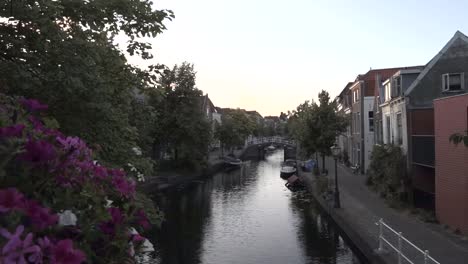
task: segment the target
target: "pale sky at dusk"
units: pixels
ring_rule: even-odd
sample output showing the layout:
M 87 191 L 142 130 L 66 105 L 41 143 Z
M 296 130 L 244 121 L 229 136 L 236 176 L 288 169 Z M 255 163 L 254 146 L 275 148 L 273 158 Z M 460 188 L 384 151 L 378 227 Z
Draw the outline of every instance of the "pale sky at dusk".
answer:
M 168 30 L 152 40 L 155 58 L 152 63 L 162 63 L 170 66 L 187 61 L 194 64 L 197 72 L 197 87 L 209 95 L 215 105 L 223 107 L 237 107 L 258 111 L 263 115 L 277 115 L 282 111 L 291 110 L 305 100 L 315 98 L 321 89 L 328 90 L 332 97 L 336 96 L 348 81 L 353 81 L 358 74 L 367 72 L 371 68 L 380 68 L 426 64 L 458 30 L 468 35 L 467 9 L 468 2 L 460 1 L 327 1 L 295 0 L 285 1 L 263 0 L 153 0 L 157 9 L 167 8 L 175 12 L 175 20 L 166 23 Z

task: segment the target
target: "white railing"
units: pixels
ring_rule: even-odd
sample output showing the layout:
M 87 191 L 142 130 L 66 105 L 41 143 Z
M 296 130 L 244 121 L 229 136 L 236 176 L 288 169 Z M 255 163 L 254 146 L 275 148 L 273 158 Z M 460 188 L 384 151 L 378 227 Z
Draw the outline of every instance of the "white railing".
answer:
M 251 137 L 247 139 L 246 138 L 245 145 L 247 146 L 257 144 L 269 143 L 286 144 L 291 145 L 295 145 L 295 141 L 293 140 L 288 140 L 283 138 L 283 137 L 278 136 L 274 136 L 272 137 Z
M 379 228 L 379 243 L 378 252 L 385 252 L 385 245 L 389 246 L 392 249 L 397 253 L 398 264 L 408 263 L 413 264 L 441 264 L 430 256 L 428 250 L 423 250 L 415 245 L 402 235 L 402 232 L 397 232 L 383 221 L 381 218 L 376 224 Z

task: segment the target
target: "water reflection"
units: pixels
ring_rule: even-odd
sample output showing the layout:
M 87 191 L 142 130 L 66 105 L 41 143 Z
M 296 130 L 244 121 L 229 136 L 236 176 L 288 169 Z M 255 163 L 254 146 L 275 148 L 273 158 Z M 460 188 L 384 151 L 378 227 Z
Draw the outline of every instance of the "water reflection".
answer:
M 167 219 L 160 230 L 152 234 L 152 239 L 155 243 L 157 251 L 150 263 L 178 264 L 207 263 L 274 263 L 357 263 L 352 252 L 334 228 L 320 213 L 317 206 L 307 194 L 292 193 L 284 187 L 284 181 L 279 178 L 279 170 L 283 155 L 282 152 L 276 152 L 264 161 L 249 164 L 241 170 L 219 173 L 212 178 L 203 182 L 195 183 L 183 191 L 174 191 L 159 198 Z

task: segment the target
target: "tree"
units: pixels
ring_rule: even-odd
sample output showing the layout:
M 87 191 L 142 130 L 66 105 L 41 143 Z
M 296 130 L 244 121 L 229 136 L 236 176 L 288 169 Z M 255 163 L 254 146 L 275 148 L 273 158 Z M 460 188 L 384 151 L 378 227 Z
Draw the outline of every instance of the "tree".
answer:
M 347 122 L 347 118 L 339 113 L 337 111 L 337 103 L 334 101 L 330 101 L 329 93 L 323 90 L 318 94 L 319 104 L 307 101 L 297 107 L 297 109 L 291 113 L 288 122 L 288 130 L 291 136 L 300 142 L 301 149 L 302 149 L 308 157 L 314 153 L 321 153 L 323 162 L 322 166 L 325 170 L 325 156 L 330 154 L 330 148 L 335 141 L 337 136 L 346 130 Z
M 132 100 L 135 91 L 155 84 L 159 67 L 152 66 L 146 70 L 141 70 L 128 64 L 114 37 L 120 34 L 128 38 L 126 48 L 127 54 L 139 56 L 144 59 L 153 58 L 149 52 L 151 45 L 141 41 L 142 37 L 154 37 L 165 29 L 163 22 L 173 18 L 172 12 L 165 10 L 154 10 L 150 0 L 131 0 L 109 1 L 102 0 L 86 1 L 45 0 L 41 1 L 1 1 L 0 6 L 0 17 L 9 18 L 0 24 L 0 90 L 6 93 L 39 99 L 49 105 L 51 115 L 55 117 L 65 133 L 82 137 L 95 149 L 101 149 L 95 154 L 109 164 L 123 165 L 136 158 L 132 150 L 138 143 L 139 132 L 136 127 L 130 124 L 129 114 L 132 110 Z
M 157 110 L 159 114 L 155 143 L 164 152 L 168 151 L 173 153 L 174 162 L 177 167 L 184 166 L 194 167 L 206 164 L 206 160 L 211 136 L 211 125 L 208 121 L 202 108 L 202 91 L 195 87 L 195 73 L 193 65 L 185 62 L 179 66 L 174 66 L 172 70 L 167 70 L 161 77 L 159 89 L 162 95 L 161 101 L 157 105 Z
M 232 150 L 235 147 L 240 146 L 244 144 L 246 138 L 251 135 L 254 130 L 255 126 L 254 122 L 240 109 L 236 109 L 223 114 L 221 124 L 216 127 L 215 133 L 215 137 L 221 141 L 221 149 L 227 148 Z
M 325 169 L 325 156 L 331 154 L 330 148 L 334 143 L 336 141 L 336 137 L 341 133 L 346 131 L 347 124 L 347 120 L 345 116 L 341 115 L 337 110 L 337 105 L 336 101 L 330 101 L 329 95 L 327 91 L 322 90 L 318 95 L 319 101 L 319 106 L 315 108 L 317 112 L 313 116 L 313 122 L 308 124 L 316 127 L 319 132 L 318 136 L 316 139 L 316 147 L 317 151 L 321 154 L 322 158 L 322 165 L 324 171 Z

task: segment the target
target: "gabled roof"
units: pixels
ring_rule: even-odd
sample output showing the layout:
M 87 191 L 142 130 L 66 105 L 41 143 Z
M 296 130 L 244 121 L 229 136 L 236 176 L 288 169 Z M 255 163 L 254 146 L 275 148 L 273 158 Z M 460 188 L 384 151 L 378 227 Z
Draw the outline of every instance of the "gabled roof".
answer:
M 439 52 L 436 56 L 431 59 L 424 69 L 418 76 L 414 82 L 408 88 L 405 93 L 407 97 L 421 81 L 428 73 L 432 68 L 439 60 L 442 56 L 453 44 L 457 39 L 459 39 L 463 41 L 468 42 L 468 37 L 458 30 L 454 35 L 448 42 Z

